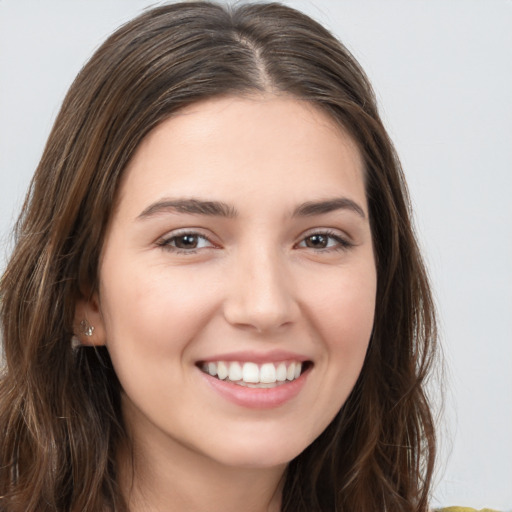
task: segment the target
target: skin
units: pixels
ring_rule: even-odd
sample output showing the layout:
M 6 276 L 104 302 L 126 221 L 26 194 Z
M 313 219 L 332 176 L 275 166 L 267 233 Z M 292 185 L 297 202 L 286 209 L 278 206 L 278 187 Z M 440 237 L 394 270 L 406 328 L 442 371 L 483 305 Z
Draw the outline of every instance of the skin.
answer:
M 133 511 L 173 509 L 187 511 L 279 511 L 282 478 L 288 462 L 302 451 L 326 428 L 347 398 L 361 371 L 372 329 L 375 308 L 376 274 L 361 156 L 351 138 L 325 114 L 309 104 L 283 95 L 214 98 L 191 106 L 158 126 L 144 139 L 127 168 L 119 192 L 118 202 L 105 239 L 99 268 L 100 288 L 92 300 L 78 302 L 76 322 L 86 318 L 96 329 L 83 343 L 107 346 L 124 391 L 122 401 L 124 418 L 133 446 L 133 468 L 127 453 L 119 452 L 120 468 L 131 468 L 120 475 Z M 312 362 L 305 383 L 296 397 L 277 407 L 255 409 L 234 404 L 208 386 L 197 362 L 236 350 L 264 355 L 276 349 L 299 354 Z M 224 202 L 237 212 L 236 216 L 201 215 L 152 206 L 161 200 L 189 198 Z M 308 216 L 292 215 L 300 204 L 345 197 L 357 205 Z M 179 249 L 184 231 L 206 238 L 192 238 L 192 248 Z

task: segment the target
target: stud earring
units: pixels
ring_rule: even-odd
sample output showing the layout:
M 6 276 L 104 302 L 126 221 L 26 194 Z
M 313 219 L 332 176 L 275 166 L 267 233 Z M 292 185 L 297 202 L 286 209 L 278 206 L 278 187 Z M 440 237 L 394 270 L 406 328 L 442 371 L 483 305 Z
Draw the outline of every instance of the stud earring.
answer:
M 79 325 L 80 327 L 80 333 L 88 337 L 92 336 L 92 335 L 94 331 L 94 327 L 86 320 L 82 320 Z
M 79 334 L 89 337 L 93 334 L 94 330 L 94 326 L 93 326 L 86 320 L 82 320 L 79 325 Z M 82 344 L 78 336 L 73 335 L 71 339 L 71 345 L 72 349 L 76 349 L 78 347 L 82 345 Z

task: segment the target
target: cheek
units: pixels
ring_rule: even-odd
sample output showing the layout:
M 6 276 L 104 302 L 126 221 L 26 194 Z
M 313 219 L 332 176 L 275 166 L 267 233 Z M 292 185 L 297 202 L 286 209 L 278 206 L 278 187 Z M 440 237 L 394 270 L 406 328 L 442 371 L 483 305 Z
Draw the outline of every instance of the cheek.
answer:
M 376 282 L 376 274 L 373 265 L 363 265 L 356 272 L 353 268 L 339 271 L 317 278 L 314 292 L 311 293 L 307 313 L 309 326 L 313 329 L 313 339 L 317 345 L 319 357 L 315 364 L 322 375 L 316 394 L 314 409 L 311 413 L 311 438 L 313 439 L 323 431 L 339 411 L 349 396 L 360 374 L 365 358 L 373 326 L 375 306 Z
M 103 270 L 103 275 L 110 277 L 101 289 L 101 300 L 107 336 L 107 345 L 111 353 L 130 349 L 143 358 L 159 358 L 170 351 L 176 352 L 184 349 L 189 341 L 209 320 L 215 309 L 216 291 L 214 287 L 205 287 L 204 282 L 200 277 L 182 269 L 171 269 L 163 267 L 148 268 L 141 272 L 128 272 L 122 264 L 106 265 Z
M 312 314 L 315 318 L 314 322 L 321 334 L 322 340 L 331 354 L 337 354 L 341 357 L 351 354 L 365 353 L 373 327 L 375 307 L 376 285 L 376 275 L 373 265 L 356 272 L 351 272 L 344 275 L 341 271 L 339 277 L 326 279 L 323 286 L 317 286 L 315 293 L 316 297 L 313 301 Z M 345 358 L 345 362 L 350 362 L 352 358 Z

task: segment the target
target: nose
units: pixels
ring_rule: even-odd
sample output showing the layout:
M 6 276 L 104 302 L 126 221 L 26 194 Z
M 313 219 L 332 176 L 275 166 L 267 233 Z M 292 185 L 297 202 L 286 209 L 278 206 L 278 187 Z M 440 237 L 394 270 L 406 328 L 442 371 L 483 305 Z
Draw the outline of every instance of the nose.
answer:
M 294 281 L 285 261 L 275 250 L 260 249 L 258 251 L 238 256 L 230 272 L 229 285 L 229 290 L 224 303 L 224 316 L 231 325 L 261 333 L 267 333 L 281 329 L 296 322 L 300 312 L 294 289 Z

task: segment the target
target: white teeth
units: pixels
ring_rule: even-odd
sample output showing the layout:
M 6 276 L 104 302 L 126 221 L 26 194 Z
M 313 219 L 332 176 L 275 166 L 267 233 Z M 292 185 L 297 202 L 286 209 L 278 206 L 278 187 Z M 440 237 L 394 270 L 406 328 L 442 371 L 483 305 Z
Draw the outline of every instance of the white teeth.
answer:
M 201 363 L 201 369 L 206 373 L 212 376 L 216 376 L 221 380 L 227 380 L 242 385 L 250 387 L 273 387 L 287 381 L 292 381 L 296 379 L 301 375 L 302 367 L 302 362 L 278 363 L 265 363 L 260 366 L 256 363 L 250 362 L 241 363 L 236 361 L 232 362 L 220 361 L 216 362 Z
M 207 369 L 208 373 L 212 376 L 215 376 L 217 373 L 217 364 L 212 362 L 209 362 L 207 365 Z
M 223 380 L 227 378 L 229 373 L 228 368 L 225 362 L 221 361 L 217 363 L 217 372 L 218 378 L 222 380 Z
M 247 383 L 256 383 L 260 382 L 260 374 L 259 369 L 257 364 L 248 362 L 249 363 L 244 363 L 243 368 L 243 375 L 242 380 Z
M 284 363 L 280 363 L 277 368 L 276 373 L 276 380 L 280 382 L 282 382 L 286 380 L 287 372 L 286 364 Z
M 295 363 L 291 363 L 288 367 L 287 372 L 287 380 L 294 380 L 295 376 Z
M 266 363 L 261 366 L 260 372 L 260 376 L 259 381 L 262 383 L 272 383 L 276 382 L 276 369 L 273 363 Z
M 237 381 L 242 380 L 243 374 L 241 365 L 237 362 L 234 362 L 229 365 L 229 380 L 233 381 Z

